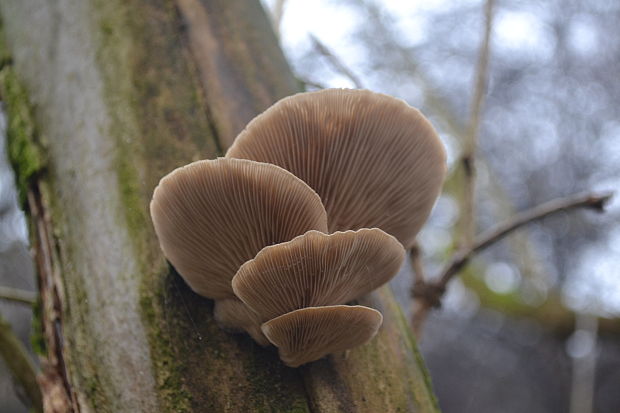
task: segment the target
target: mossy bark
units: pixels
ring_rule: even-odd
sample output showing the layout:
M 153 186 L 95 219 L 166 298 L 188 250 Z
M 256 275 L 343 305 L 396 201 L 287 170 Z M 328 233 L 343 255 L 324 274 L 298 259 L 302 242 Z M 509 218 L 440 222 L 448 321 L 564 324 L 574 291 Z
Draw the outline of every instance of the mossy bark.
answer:
M 40 278 L 54 284 L 53 302 L 58 302 L 58 347 L 69 400 L 74 410 L 112 412 L 432 412 L 437 410 L 425 369 L 397 304 L 386 288 L 364 300 L 384 313 L 385 322 L 376 340 L 345 355 L 338 354 L 299 369 L 289 369 L 279 362 L 275 348 L 263 349 L 244 336 L 227 334 L 215 325 L 212 315 L 212 302 L 193 294 L 161 256 L 148 215 L 148 205 L 153 188 L 161 176 L 178 166 L 194 160 L 219 156 L 246 122 L 277 99 L 298 91 L 259 1 L 239 0 L 57 0 L 2 1 L 0 6 L 14 71 L 28 92 L 36 126 L 29 137 L 12 143 L 26 146 L 25 153 L 45 155 L 45 168 L 30 171 L 30 159 L 14 158 L 30 210 L 39 265 Z

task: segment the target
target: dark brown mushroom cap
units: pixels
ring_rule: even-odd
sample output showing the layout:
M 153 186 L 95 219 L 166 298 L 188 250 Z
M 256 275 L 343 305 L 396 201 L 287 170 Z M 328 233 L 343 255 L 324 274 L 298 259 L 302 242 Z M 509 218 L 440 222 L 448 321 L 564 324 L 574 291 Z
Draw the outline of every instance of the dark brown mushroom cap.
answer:
M 292 367 L 297 367 L 303 364 L 320 359 L 328 354 L 347 350 L 365 343 L 371 339 L 377 332 L 383 320 L 381 313 L 373 309 L 362 306 L 341 306 L 309 307 L 288 313 L 262 324 L 262 331 L 271 343 L 278 347 L 280 357 L 285 364 Z
M 234 297 L 230 281 L 241 265 L 253 257 L 266 246 L 287 241 L 309 230 L 327 231 L 325 211 L 317 194 L 307 185 L 292 174 L 277 166 L 247 160 L 220 158 L 215 160 L 199 161 L 177 169 L 162 179 L 154 192 L 150 207 L 152 220 L 162 249 L 165 255 L 194 291 L 206 297 L 218 299 Z
M 395 236 L 407 248 L 411 247 L 417 233 L 427 218 L 440 191 L 446 168 L 446 156 L 443 146 L 431 124 L 420 112 L 399 99 L 365 90 L 328 89 L 321 91 L 298 94 L 281 100 L 249 123 L 227 152 L 226 157 L 250 159 L 275 164 L 287 169 L 307 183 L 320 195 L 327 211 L 330 231 L 377 227 Z
M 310 231 L 288 242 L 269 246 L 260 251 L 255 258 L 245 263 L 239 270 L 232 281 L 233 290 L 239 298 L 259 315 L 263 321 L 268 320 L 301 308 L 308 307 L 343 304 L 367 294 L 387 282 L 396 274 L 402 263 L 405 255 L 404 247 L 392 236 L 379 229 L 375 228 L 326 234 L 316 231 Z

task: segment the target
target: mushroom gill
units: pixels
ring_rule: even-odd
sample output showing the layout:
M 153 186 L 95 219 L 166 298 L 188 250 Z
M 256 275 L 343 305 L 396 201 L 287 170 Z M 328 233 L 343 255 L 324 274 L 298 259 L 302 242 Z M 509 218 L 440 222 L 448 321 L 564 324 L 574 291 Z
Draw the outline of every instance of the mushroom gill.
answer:
M 379 229 L 375 228 L 326 234 L 316 231 L 310 231 L 287 242 L 270 246 L 261 250 L 255 258 L 247 262 L 239 269 L 232 282 L 234 292 L 245 304 L 259 314 L 263 322 L 300 308 L 343 304 L 369 293 L 387 282 L 396 274 L 404 259 L 405 251 L 401 244 L 392 236 Z
M 446 157 L 444 148 L 431 124 L 420 112 L 399 99 L 365 90 L 329 89 L 316 92 L 301 93 L 281 100 L 249 123 L 227 152 L 226 157 L 248 159 L 275 164 L 288 170 L 303 180 L 319 194 L 327 212 L 329 232 L 377 227 L 394 236 L 408 249 L 413 243 L 416 235 L 427 218 L 440 191 L 446 168 Z
M 319 196 L 301 180 L 278 166 L 246 160 L 225 158 L 195 162 L 175 170 L 163 178 L 154 192 L 150 207 L 154 227 L 164 254 L 193 290 L 203 296 L 215 299 L 235 298 L 230 281 L 241 265 L 254 257 L 263 247 L 289 240 L 310 230 L 327 231 L 326 215 Z
M 262 330 L 266 337 L 278 348 L 280 357 L 284 363 L 291 367 L 297 367 L 303 364 L 320 359 L 328 354 L 347 350 L 365 343 L 371 339 L 377 332 L 383 318 L 380 312 L 364 306 L 338 306 L 312 307 L 304 308 L 290 312 L 262 324 Z
M 278 347 L 281 359 L 288 365 L 295 367 L 367 342 L 376 334 L 382 322 L 382 315 L 372 308 L 343 305 L 372 291 L 389 281 L 401 266 L 406 249 L 411 246 L 439 194 L 446 169 L 445 151 L 434 129 L 422 114 L 401 100 L 364 90 L 334 89 L 300 94 L 283 99 L 250 122 L 223 158 L 195 162 L 172 172 L 161 180 L 154 192 L 150 207 L 154 227 L 163 253 L 194 291 L 215 301 L 215 318 L 224 329 L 245 330 L 261 345 L 272 343 Z

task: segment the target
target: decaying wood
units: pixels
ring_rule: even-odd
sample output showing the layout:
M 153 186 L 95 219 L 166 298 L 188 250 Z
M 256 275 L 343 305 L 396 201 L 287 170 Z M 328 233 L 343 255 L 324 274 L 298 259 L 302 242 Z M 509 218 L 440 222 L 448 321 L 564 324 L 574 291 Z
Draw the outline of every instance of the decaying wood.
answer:
M 44 386 L 50 404 L 73 411 L 88 412 L 373 412 L 381 411 L 432 412 L 437 410 L 428 377 L 402 313 L 386 288 L 361 301 L 383 311 L 385 322 L 378 336 L 369 344 L 298 369 L 287 368 L 279 361 L 275 348 L 262 349 L 245 336 L 227 334 L 216 325 L 212 316 L 212 302 L 193 293 L 167 264 L 159 250 L 147 211 L 153 188 L 165 173 L 190 161 L 219 156 L 247 121 L 279 98 L 297 92 L 295 83 L 259 1 L 235 0 L 122 1 L 118 0 L 26 0 L 18 2 L 0 2 L 0 9 L 16 72 L 28 91 L 35 112 L 38 137 L 36 144 L 48 158 L 47 166 L 30 180 L 28 200 L 42 293 L 46 339 L 51 367 Z

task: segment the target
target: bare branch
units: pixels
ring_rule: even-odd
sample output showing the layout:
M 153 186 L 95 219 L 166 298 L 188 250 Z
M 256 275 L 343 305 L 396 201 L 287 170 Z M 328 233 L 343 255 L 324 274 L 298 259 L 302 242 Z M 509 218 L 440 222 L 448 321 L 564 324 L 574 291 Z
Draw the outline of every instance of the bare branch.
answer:
M 475 229 L 475 202 L 474 198 L 475 192 L 475 156 L 481 120 L 481 116 L 488 74 L 491 35 L 493 20 L 493 12 L 494 0 L 487 0 L 485 8 L 485 22 L 484 35 L 477 65 L 474 92 L 472 96 L 470 120 L 464 142 L 462 155 L 460 161 L 463 168 L 464 178 L 461 219 L 459 223 L 460 231 L 460 247 L 470 247 L 474 241 Z
M 475 231 L 475 205 L 474 201 L 475 185 L 475 155 L 488 74 L 488 67 L 490 52 L 490 43 L 493 20 L 493 12 L 494 0 L 487 0 L 485 10 L 485 29 L 477 66 L 474 90 L 471 106 L 471 115 L 467 131 L 464 137 L 463 153 L 459 162 L 464 172 L 464 182 L 461 200 L 461 216 L 459 220 L 460 236 L 459 245 L 463 248 L 470 247 L 473 243 Z M 432 307 L 439 306 L 445 289 L 445 285 L 428 283 L 418 274 L 422 274 L 421 268 L 414 268 L 414 284 L 412 288 L 412 313 L 411 324 L 414 334 L 419 336 L 423 323 Z M 456 120 L 447 123 L 451 128 L 453 133 L 457 131 Z M 412 266 L 416 264 L 421 267 L 420 263 L 413 262 L 415 257 L 412 250 Z M 427 97 L 436 96 L 431 93 L 426 93 Z M 437 106 L 437 101 L 430 101 Z
M 12 288 L 10 287 L 0 286 L 0 299 L 5 300 L 11 301 L 23 304 L 29 305 L 33 305 L 36 301 L 36 293 L 19 289 Z
M 305 78 L 298 76 L 297 75 L 297 80 L 304 84 L 305 86 L 309 86 L 318 89 L 325 89 L 328 87 L 327 86 L 321 83 Z
M 497 225 L 481 234 L 472 246 L 464 248 L 457 252 L 443 270 L 435 283 L 421 282 L 416 282 L 413 288 L 412 295 L 416 300 L 412 317 L 412 327 L 415 334 L 419 335 L 423 323 L 431 308 L 440 306 L 442 298 L 448 283 L 469 261 L 473 256 L 503 238 L 517 229 L 527 224 L 532 223 L 559 212 L 582 208 L 603 212 L 606 204 L 613 196 L 612 192 L 600 193 L 593 193 L 589 192 L 576 194 L 568 197 L 555 199 L 517 214 L 510 219 Z
M 425 276 L 424 268 L 421 259 L 422 252 L 420 248 L 419 243 L 416 241 L 414 245 L 410 248 L 409 255 L 410 262 L 413 272 L 414 278 L 414 282 L 424 282 L 426 277 Z
M 272 18 L 274 30 L 277 36 L 280 37 L 280 32 L 282 20 L 283 18 L 285 5 L 287 0 L 276 0 L 272 12 Z
M 411 325 L 411 329 L 415 337 L 420 338 L 421 334 L 422 328 L 426 319 L 432 308 L 432 306 L 428 305 L 427 306 L 423 300 L 412 300 L 412 310 Z
M 323 43 L 317 38 L 314 35 L 310 34 L 310 38 L 313 43 L 314 47 L 318 53 L 325 57 L 335 70 L 340 73 L 346 77 L 353 83 L 355 87 L 360 89 L 364 87 L 361 81 L 342 61 L 338 56 L 334 53 Z
M 422 252 L 417 241 L 410 249 L 409 256 L 413 277 L 413 282 L 411 290 L 411 296 L 413 297 L 419 289 L 426 285 L 426 278 L 423 264 L 421 258 Z M 420 329 L 427 314 L 431 307 L 432 306 L 425 306 L 425 308 L 420 308 L 425 305 L 419 300 L 411 299 L 411 314 L 415 315 L 411 320 L 411 327 L 415 335 L 418 335 Z
M 37 383 L 37 375 L 35 367 L 24 346 L 14 334 L 8 322 L 0 316 L 0 354 L 14 377 L 24 389 L 35 411 L 42 412 L 42 398 L 40 389 Z
M 580 208 L 592 209 L 600 212 L 604 211 L 604 206 L 611 198 L 613 194 L 609 192 L 600 194 L 592 193 L 582 193 L 563 198 L 558 198 L 545 203 L 520 213 L 490 229 L 481 234 L 471 247 L 461 250 L 443 270 L 439 279 L 438 284 L 445 287 L 447 283 L 471 258 L 474 254 L 478 253 L 494 243 L 498 241 L 513 231 L 527 224 L 537 221 L 555 213 Z

